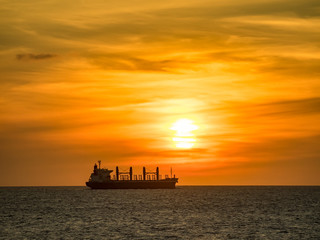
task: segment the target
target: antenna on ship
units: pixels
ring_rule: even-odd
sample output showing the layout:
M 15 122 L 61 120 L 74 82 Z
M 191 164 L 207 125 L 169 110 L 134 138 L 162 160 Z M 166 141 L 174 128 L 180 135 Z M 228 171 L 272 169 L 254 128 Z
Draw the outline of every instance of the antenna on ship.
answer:
M 98 160 L 99 166 L 99 170 L 101 165 L 101 160 Z

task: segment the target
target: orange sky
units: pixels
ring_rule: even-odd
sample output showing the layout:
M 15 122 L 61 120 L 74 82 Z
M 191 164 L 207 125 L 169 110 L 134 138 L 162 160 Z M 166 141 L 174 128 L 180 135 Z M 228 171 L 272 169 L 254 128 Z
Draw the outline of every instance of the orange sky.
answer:
M 0 72 L 0 186 L 43 185 L 83 185 L 88 178 L 96 161 L 101 160 L 104 167 L 113 169 L 118 165 L 123 168 L 133 167 L 140 174 L 142 165 L 151 169 L 158 165 L 162 174 L 169 174 L 171 165 L 181 185 L 197 184 L 268 185 L 320 185 L 320 2 L 309 0 L 261 0 L 228 0 L 220 2 L 195 0 L 188 1 L 176 0 L 155 1 L 137 0 L 118 1 L 86 0 L 71 1 L 67 0 L 25 1 L 3 0 L 0 5 Z M 180 119 L 188 119 L 199 128 L 193 131 L 194 146 L 187 149 L 177 147 L 173 139 L 177 133 L 172 129 L 173 124 Z

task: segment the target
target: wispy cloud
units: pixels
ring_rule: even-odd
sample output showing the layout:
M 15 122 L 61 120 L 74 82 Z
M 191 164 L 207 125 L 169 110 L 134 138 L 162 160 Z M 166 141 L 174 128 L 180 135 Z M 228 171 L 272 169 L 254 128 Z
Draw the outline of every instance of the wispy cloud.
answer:
M 23 54 L 17 54 L 16 57 L 17 60 L 44 60 L 56 57 L 58 55 L 52 54 L 39 54 L 25 53 Z

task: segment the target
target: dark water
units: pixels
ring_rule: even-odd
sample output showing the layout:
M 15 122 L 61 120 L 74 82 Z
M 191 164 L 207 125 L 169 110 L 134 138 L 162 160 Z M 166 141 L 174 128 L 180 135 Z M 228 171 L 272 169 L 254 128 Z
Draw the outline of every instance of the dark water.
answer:
M 83 187 L 26 187 L 24 188 L 0 188 L 0 224 L 0 239 L 7 239 L 320 239 L 320 187 L 181 187 L 171 190 L 93 190 Z

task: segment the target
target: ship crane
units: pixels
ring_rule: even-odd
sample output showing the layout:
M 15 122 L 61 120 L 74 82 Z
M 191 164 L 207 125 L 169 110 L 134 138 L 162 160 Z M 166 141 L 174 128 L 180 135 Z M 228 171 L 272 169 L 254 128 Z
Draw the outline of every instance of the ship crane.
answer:
M 146 171 L 146 169 L 147 168 L 143 167 L 143 179 L 145 180 L 146 180 L 145 178 L 147 177 L 145 176 L 151 175 L 156 176 L 156 180 L 159 180 L 159 167 L 157 167 L 155 172 L 151 171 Z
M 132 180 L 133 172 L 132 167 L 130 167 L 129 171 L 121 171 L 120 173 L 119 168 L 117 165 L 116 170 L 116 179 L 118 182 L 121 175 L 128 176 L 129 174 L 129 179 Z

